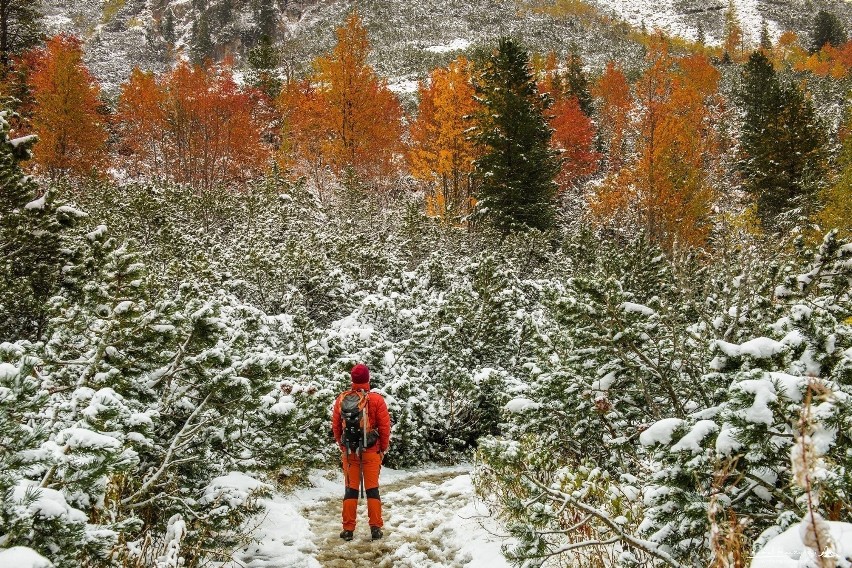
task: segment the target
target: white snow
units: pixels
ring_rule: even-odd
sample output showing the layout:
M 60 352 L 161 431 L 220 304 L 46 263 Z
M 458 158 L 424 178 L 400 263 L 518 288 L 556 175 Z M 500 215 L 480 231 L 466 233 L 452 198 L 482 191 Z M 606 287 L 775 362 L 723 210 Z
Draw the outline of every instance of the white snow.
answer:
M 25 507 L 33 514 L 46 518 L 67 518 L 69 522 L 84 523 L 89 519 L 83 512 L 70 506 L 61 492 L 50 488 L 39 488 L 37 482 L 22 480 L 12 490 L 12 501 L 20 504 L 24 503 L 28 495 L 33 495 L 37 497 Z
M 800 525 L 797 523 L 769 541 L 754 557 L 751 564 L 751 568 L 805 568 L 818 567 L 817 560 L 812 550 L 804 545 L 801 538 Z M 838 548 L 837 552 L 844 559 L 852 557 L 852 524 L 832 521 L 824 521 L 829 525 L 832 537 Z
M 624 311 L 630 313 L 639 313 L 646 316 L 651 316 L 657 313 L 653 309 L 647 306 L 641 304 L 629 302 L 625 302 L 620 305 L 620 308 Z
M 101 237 L 106 233 L 107 229 L 106 225 L 101 224 L 96 227 L 93 231 L 89 232 L 86 236 L 90 241 L 94 241 Z
M 648 2 L 644 0 L 597 0 L 597 4 L 609 9 L 618 16 L 637 28 L 644 26 L 650 32 L 656 29 L 693 41 L 698 39 L 698 30 L 683 12 L 683 4 L 677 0 L 659 0 L 655 2 Z M 756 44 L 759 40 L 763 18 L 760 13 L 758 0 L 733 0 L 734 8 L 745 38 L 750 44 Z M 776 42 L 782 31 L 776 21 L 766 20 L 767 29 L 772 40 Z M 709 45 L 721 45 L 722 39 L 707 34 L 705 42 Z M 719 5 L 726 7 L 727 3 L 723 2 Z
M 412 79 L 402 79 L 388 84 L 388 89 L 397 94 L 412 94 L 418 91 L 419 81 Z
M 599 379 L 593 382 L 591 388 L 592 390 L 604 392 L 608 391 L 611 386 L 616 380 L 616 372 L 612 371 Z
M 24 207 L 27 210 L 40 210 L 44 209 L 46 202 L 46 193 L 40 197 L 26 204 Z
M 18 368 L 13 365 L 9 363 L 0 363 L 0 380 L 8 380 L 14 378 L 19 372 Z
M 468 39 L 457 38 L 445 45 L 436 45 L 425 48 L 425 51 L 433 53 L 445 53 L 453 51 L 457 51 L 466 49 L 472 44 Z
M 505 405 L 505 409 L 513 413 L 520 413 L 529 410 L 539 408 L 540 404 L 526 398 L 519 397 L 510 401 Z
M 56 210 L 57 212 L 62 213 L 78 218 L 84 218 L 89 217 L 87 213 L 79 210 L 71 206 L 65 205 L 61 205 Z
M 385 537 L 381 544 L 389 566 L 400 568 L 433 568 L 462 565 L 468 568 L 509 568 L 500 547 L 507 542 L 491 513 L 474 495 L 472 481 L 467 466 L 446 468 L 431 466 L 413 471 L 382 469 L 381 480 Z M 233 562 L 224 564 L 224 568 L 318 568 L 323 565 L 318 559 L 325 547 L 339 547 L 342 543 L 336 535 L 340 530 L 340 498 L 343 481 L 341 472 L 326 472 L 316 470 L 310 476 L 311 486 L 286 495 L 277 494 L 260 500 L 265 508 L 255 534 L 256 542 L 236 554 Z M 357 540 L 369 537 L 362 526 L 366 509 L 362 502 L 359 508 L 359 524 L 352 550 L 358 550 Z M 432 545 L 428 555 L 415 545 L 424 539 Z M 362 565 L 354 558 L 351 565 Z
M 54 565 L 48 560 L 30 548 L 21 546 L 16 546 L 8 549 L 0 549 L 0 566 L 7 568 L 50 568 Z
M 11 145 L 16 148 L 21 145 L 25 145 L 29 143 L 38 139 L 38 136 L 34 134 L 30 134 L 12 139 L 10 142 Z
M 58 443 L 72 449 L 84 448 L 85 449 L 99 449 L 108 448 L 113 449 L 118 448 L 122 445 L 117 439 L 94 431 L 82 428 L 69 428 L 59 433 L 57 440 Z
M 243 505 L 259 491 L 272 489 L 269 485 L 240 472 L 231 472 L 227 475 L 214 478 L 204 490 L 200 503 L 204 504 L 218 502 L 233 508 Z
M 732 389 L 739 390 L 754 395 L 754 401 L 752 406 L 741 411 L 742 417 L 746 420 L 753 423 L 761 423 L 771 426 L 773 422 L 773 414 L 768 405 L 778 399 L 773 384 L 767 380 L 754 379 L 752 380 L 744 380 L 732 386 Z
M 666 418 L 656 422 L 640 434 L 640 443 L 644 446 L 650 446 L 656 444 L 668 444 L 672 438 L 674 430 L 683 425 L 685 421 L 678 418 Z
M 785 344 L 766 337 L 759 337 L 739 345 L 719 340 L 714 341 L 716 345 L 727 357 L 739 357 L 745 355 L 749 356 L 755 359 L 762 359 L 774 356 L 782 352 L 788 348 Z
M 728 426 L 723 426 L 723 427 L 716 439 L 716 450 L 719 455 L 723 456 L 727 456 L 740 449 L 742 445 L 735 437 L 738 432 L 738 429 Z
M 703 439 L 711 433 L 719 429 L 718 425 L 713 420 L 699 420 L 690 430 L 687 434 L 682 437 L 678 442 L 671 447 L 671 452 L 689 451 L 695 454 L 701 452 L 702 449 L 700 444 Z
M 274 414 L 282 415 L 286 415 L 292 412 L 297 407 L 292 396 L 288 395 L 285 395 L 280 397 L 279 401 L 270 407 L 270 412 Z

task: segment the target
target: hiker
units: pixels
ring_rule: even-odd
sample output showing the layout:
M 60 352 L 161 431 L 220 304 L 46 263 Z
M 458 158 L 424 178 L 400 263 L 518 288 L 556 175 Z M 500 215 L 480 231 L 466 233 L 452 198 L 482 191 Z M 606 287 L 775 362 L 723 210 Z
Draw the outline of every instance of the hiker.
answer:
M 346 541 L 352 540 L 356 523 L 359 494 L 359 488 L 366 494 L 369 522 L 372 540 L 382 538 L 383 521 L 379 491 L 379 475 L 383 458 L 388 449 L 390 438 L 390 418 L 385 400 L 380 394 L 370 391 L 370 376 L 368 366 L 358 363 L 351 371 L 352 388 L 340 394 L 333 405 L 332 429 L 335 439 L 342 452 L 342 463 L 346 485 L 342 510 L 343 530 L 339 536 Z

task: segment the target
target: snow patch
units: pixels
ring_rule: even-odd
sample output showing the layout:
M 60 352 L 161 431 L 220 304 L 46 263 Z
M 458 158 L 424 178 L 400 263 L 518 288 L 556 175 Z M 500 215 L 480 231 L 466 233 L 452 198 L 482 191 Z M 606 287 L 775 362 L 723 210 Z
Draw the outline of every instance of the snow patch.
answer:
M 468 39 L 457 38 L 445 45 L 436 45 L 425 48 L 425 51 L 433 53 L 444 53 L 466 49 L 472 44 Z
M 751 564 L 751 568 L 798 568 L 808 566 L 818 566 L 817 559 L 812 549 L 805 546 L 802 541 L 801 534 L 801 524 L 797 523 L 769 541 L 754 557 Z M 848 523 L 832 521 L 822 521 L 828 524 L 833 540 L 837 547 L 836 553 L 842 558 L 852 557 L 852 524 Z
M 631 313 L 638 313 L 647 316 L 651 316 L 656 314 L 655 310 L 647 306 L 640 304 L 629 302 L 625 302 L 620 305 L 620 309 L 626 312 Z
M 0 566 L 11 568 L 52 568 L 53 564 L 48 560 L 30 548 L 21 546 L 17 546 L 8 549 L 0 550 Z
M 671 441 L 674 431 L 686 422 L 678 418 L 666 418 L 656 422 L 640 434 L 640 443 L 644 446 L 650 446 L 656 444 L 667 444 Z
M 525 398 L 515 398 L 507 403 L 504 408 L 510 412 L 515 413 L 521 413 L 532 409 L 536 409 L 540 407 L 540 404 L 529 399 Z
M 689 432 L 685 435 L 674 445 L 669 449 L 673 452 L 689 451 L 695 454 L 702 452 L 701 442 L 711 433 L 719 429 L 718 425 L 713 420 L 700 420 L 694 425 L 693 425 Z

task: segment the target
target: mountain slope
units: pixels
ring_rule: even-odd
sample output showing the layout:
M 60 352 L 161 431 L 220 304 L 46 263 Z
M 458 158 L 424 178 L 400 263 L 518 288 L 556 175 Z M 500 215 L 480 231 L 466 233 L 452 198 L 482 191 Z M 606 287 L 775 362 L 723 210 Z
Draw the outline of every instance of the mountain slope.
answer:
M 415 2 L 395 0 L 373 0 L 356 4 L 368 28 L 374 50 L 373 64 L 400 91 L 413 91 L 416 80 L 425 76 L 429 69 L 448 62 L 460 53 L 485 46 L 501 35 L 520 37 L 532 50 L 565 53 L 573 42 L 579 47 L 587 64 L 596 69 L 613 57 L 627 67 L 641 60 L 642 49 L 630 36 L 630 27 L 660 30 L 694 40 L 702 30 L 708 43 L 718 43 L 723 36 L 727 1 L 671 0 L 588 0 L 588 5 L 578 0 L 450 0 L 422 0 Z M 125 79 L 134 66 L 158 70 L 168 66 L 175 56 L 188 58 L 202 17 L 209 26 L 212 49 L 208 56 L 216 61 L 230 54 L 240 60 L 268 29 L 281 51 L 287 73 L 299 73 L 309 66 L 311 59 L 334 44 L 334 30 L 356 3 L 349 0 L 81 0 L 44 0 L 49 32 L 71 32 L 85 39 L 88 63 L 109 92 Z M 823 8 L 836 13 L 848 26 L 852 20 L 852 6 L 839 0 L 792 1 L 732 0 L 747 40 L 756 43 L 763 20 L 774 38 L 788 28 L 807 38 L 814 13 Z

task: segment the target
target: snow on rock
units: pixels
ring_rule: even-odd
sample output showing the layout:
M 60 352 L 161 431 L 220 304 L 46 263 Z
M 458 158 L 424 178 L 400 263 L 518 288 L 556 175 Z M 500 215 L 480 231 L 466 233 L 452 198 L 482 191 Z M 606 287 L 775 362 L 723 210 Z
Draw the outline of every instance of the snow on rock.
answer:
M 515 398 L 507 403 L 504 408 L 510 412 L 515 413 L 520 413 L 528 410 L 540 408 L 540 404 L 529 399 L 525 398 Z
M 719 429 L 718 425 L 713 420 L 700 420 L 693 425 L 689 432 L 685 435 L 675 444 L 671 448 L 671 452 L 690 451 L 694 454 L 701 452 L 702 448 L 700 444 L 709 434 Z
M 640 434 L 640 443 L 645 446 L 650 446 L 656 444 L 668 444 L 672 438 L 674 430 L 683 425 L 685 421 L 678 418 L 666 418 L 656 422 Z
M 53 564 L 48 560 L 30 548 L 21 546 L 16 546 L 8 549 L 0 549 L 0 566 L 8 568 L 52 568 Z
M 751 564 L 751 568 L 818 568 L 819 564 L 814 552 L 803 544 L 801 534 L 801 524 L 797 523 L 770 540 L 754 557 Z M 848 523 L 831 521 L 823 521 L 829 525 L 832 537 L 838 549 L 836 552 L 844 559 L 848 561 L 852 560 L 852 524 Z

